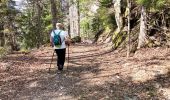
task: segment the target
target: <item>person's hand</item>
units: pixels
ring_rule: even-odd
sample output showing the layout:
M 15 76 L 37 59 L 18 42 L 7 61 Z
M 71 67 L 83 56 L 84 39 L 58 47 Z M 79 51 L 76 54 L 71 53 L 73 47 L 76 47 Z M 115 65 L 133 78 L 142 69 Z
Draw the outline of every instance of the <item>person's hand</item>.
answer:
M 65 44 L 69 46 L 72 42 L 70 38 L 68 36 L 65 41 Z
M 52 43 L 49 45 L 52 47 L 54 47 L 54 44 Z
M 72 42 L 67 40 L 66 39 L 65 44 L 69 46 L 71 43 Z

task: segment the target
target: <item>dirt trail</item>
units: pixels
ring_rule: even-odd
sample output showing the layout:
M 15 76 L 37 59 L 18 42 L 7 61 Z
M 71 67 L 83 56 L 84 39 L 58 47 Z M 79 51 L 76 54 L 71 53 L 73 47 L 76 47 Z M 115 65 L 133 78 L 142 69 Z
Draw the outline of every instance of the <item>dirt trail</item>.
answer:
M 49 47 L 44 47 L 38 50 L 34 50 L 28 54 L 11 54 L 4 58 L 0 60 L 0 100 L 153 100 L 170 100 L 170 49 L 162 48 L 143 49 L 136 52 L 134 56 L 128 59 L 126 57 L 126 52 L 122 51 L 112 51 L 108 48 L 102 45 L 90 45 L 78 44 L 70 47 L 70 58 L 69 65 L 66 59 L 65 67 L 64 71 L 60 73 L 56 70 L 56 57 L 54 60 L 52 66 L 51 72 L 48 74 L 48 70 L 50 63 L 53 50 Z M 67 64 L 69 69 L 67 71 Z

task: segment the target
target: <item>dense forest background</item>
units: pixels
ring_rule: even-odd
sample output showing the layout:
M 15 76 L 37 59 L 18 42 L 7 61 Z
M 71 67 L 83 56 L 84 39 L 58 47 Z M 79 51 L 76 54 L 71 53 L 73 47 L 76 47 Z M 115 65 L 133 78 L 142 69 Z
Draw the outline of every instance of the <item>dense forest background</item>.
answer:
M 79 36 L 82 38 L 82 41 L 87 42 L 91 41 L 91 43 L 104 43 L 109 45 L 114 49 L 119 47 L 124 48 L 128 48 L 128 53 L 134 52 L 138 49 L 143 47 L 147 47 L 170 46 L 170 0 L 24 0 L 21 4 L 17 6 L 15 0 L 0 0 L 0 54 L 2 55 L 6 54 L 15 50 L 25 51 L 29 50 L 33 48 L 38 48 L 41 46 L 49 43 L 49 34 L 51 30 L 55 28 L 55 23 L 60 22 L 65 24 L 65 28 L 68 32 L 72 38 Z

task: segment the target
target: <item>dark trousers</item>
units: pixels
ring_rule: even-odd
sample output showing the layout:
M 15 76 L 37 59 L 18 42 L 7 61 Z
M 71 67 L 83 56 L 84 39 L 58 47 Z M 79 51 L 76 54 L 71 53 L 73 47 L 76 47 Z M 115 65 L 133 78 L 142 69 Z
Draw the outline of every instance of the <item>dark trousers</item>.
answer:
M 58 70 L 62 70 L 65 62 L 66 50 L 67 49 L 55 49 L 57 56 L 57 62 Z

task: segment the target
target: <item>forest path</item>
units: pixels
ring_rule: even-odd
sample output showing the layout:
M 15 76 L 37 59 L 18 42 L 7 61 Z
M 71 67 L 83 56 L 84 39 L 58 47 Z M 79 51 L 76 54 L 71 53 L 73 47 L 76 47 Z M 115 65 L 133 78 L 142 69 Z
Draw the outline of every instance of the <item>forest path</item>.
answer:
M 50 73 L 48 73 L 48 68 L 49 68 L 53 51 L 50 47 L 43 47 L 37 50 L 32 50 L 29 54 L 15 53 L 9 55 L 1 60 L 0 65 L 0 100 L 100 100 L 148 100 L 152 99 L 163 100 L 170 100 L 170 49 L 160 48 L 142 49 L 136 52 L 134 56 L 128 59 L 126 57 L 126 52 L 123 50 L 111 51 L 107 46 L 99 45 L 93 45 L 77 44 L 70 47 L 70 54 L 69 65 L 66 60 L 64 71 L 60 73 L 56 70 L 56 57 L 53 61 L 52 68 Z M 66 69 L 68 64 L 68 70 Z

